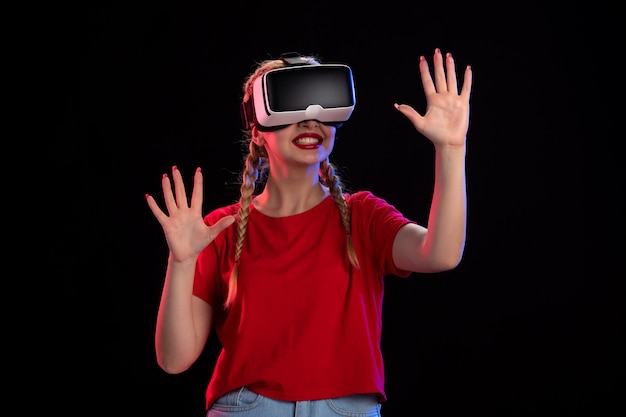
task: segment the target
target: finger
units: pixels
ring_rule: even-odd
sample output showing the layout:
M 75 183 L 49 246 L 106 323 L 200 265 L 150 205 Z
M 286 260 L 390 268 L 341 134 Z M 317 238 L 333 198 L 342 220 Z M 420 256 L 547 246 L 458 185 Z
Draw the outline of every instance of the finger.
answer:
M 431 75 L 429 69 L 428 63 L 424 56 L 420 56 L 420 60 L 419 65 L 421 78 L 424 91 L 426 96 L 432 95 L 436 92 Z
M 394 102 L 394 107 L 408 119 L 414 126 L 418 131 L 421 131 L 423 124 L 423 118 L 413 107 L 404 104 L 400 105 Z
M 148 205 L 154 215 L 162 225 L 163 221 L 167 219 L 167 217 L 160 208 L 153 197 L 146 193 L 145 197 Z
M 171 182 L 167 174 L 164 173 L 162 177 L 162 186 L 165 204 L 168 212 L 170 215 L 177 210 L 177 206 L 173 194 Z
M 446 92 L 447 90 L 446 78 L 443 66 L 443 57 L 439 48 L 435 48 L 433 70 L 435 78 L 435 85 L 437 92 Z
M 457 80 L 455 67 L 455 63 L 451 53 L 448 52 L 446 55 L 446 60 L 445 65 L 446 63 L 447 83 L 447 88 L 449 92 L 453 92 L 456 94 L 458 94 Z
M 230 215 L 224 217 L 219 220 L 212 226 L 211 227 L 211 232 L 212 238 L 211 240 L 215 239 L 222 231 L 231 225 L 235 222 L 235 217 Z
M 191 202 L 191 207 L 196 210 L 197 210 L 201 213 L 202 208 L 203 196 L 203 178 L 200 167 L 198 167 L 194 175 L 194 185 L 192 193 Z
M 182 175 L 175 165 L 172 168 L 172 176 L 173 176 L 177 207 L 187 207 L 187 200 L 185 188 L 183 180 Z
M 470 95 L 473 76 L 472 68 L 468 65 L 465 70 L 464 76 L 463 87 L 462 85 L 461 95 L 464 99 L 468 101 Z

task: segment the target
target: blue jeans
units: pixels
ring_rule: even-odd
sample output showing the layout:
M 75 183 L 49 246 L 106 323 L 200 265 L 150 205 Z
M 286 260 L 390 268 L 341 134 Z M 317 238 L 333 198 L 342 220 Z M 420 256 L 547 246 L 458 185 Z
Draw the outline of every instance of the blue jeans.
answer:
M 228 393 L 217 399 L 207 413 L 206 417 L 338 417 L 380 417 L 381 406 L 378 402 L 376 394 L 362 394 L 330 399 L 310 401 L 298 401 L 294 402 L 274 400 L 251 391 L 243 387 Z

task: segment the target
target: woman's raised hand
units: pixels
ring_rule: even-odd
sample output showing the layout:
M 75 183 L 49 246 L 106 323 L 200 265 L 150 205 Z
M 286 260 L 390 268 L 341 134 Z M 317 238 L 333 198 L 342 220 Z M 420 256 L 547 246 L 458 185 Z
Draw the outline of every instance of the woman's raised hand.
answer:
M 190 204 L 188 204 L 186 191 L 180 171 L 174 166 L 172 170 L 173 187 L 167 174 L 163 174 L 162 183 L 163 192 L 167 213 L 162 210 L 152 196 L 146 195 L 148 205 L 156 218 L 163 228 L 172 259 L 179 262 L 195 258 L 206 246 L 212 242 L 219 233 L 232 224 L 236 219 L 232 216 L 225 216 L 212 226 L 208 226 L 204 223 L 202 211 L 203 193 L 203 178 L 200 168 L 197 169 L 194 176 L 193 187 Z
M 460 93 L 457 84 L 457 79 L 454 60 L 451 54 L 447 53 L 444 57 L 438 47 L 434 53 L 434 82 L 431 76 L 428 64 L 425 58 L 421 55 L 419 65 L 422 83 L 426 98 L 427 104 L 425 115 L 421 115 L 410 105 L 396 103 L 395 107 L 409 119 L 418 131 L 429 139 L 436 146 L 461 146 L 465 144 L 466 136 L 469 125 L 469 102 L 472 80 L 472 72 L 469 66 L 465 68 L 463 84 Z

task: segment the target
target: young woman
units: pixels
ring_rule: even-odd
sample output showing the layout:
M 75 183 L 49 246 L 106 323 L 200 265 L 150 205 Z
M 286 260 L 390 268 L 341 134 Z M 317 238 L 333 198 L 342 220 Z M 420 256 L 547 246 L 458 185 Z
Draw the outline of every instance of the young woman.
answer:
M 155 343 L 157 363 L 169 374 L 185 372 L 199 357 L 212 330 L 216 331 L 222 348 L 206 392 L 207 416 L 288 416 L 303 415 L 315 417 L 344 415 L 379 416 L 385 397 L 383 360 L 380 347 L 383 279 L 388 274 L 407 278 L 412 272 L 433 273 L 457 267 L 464 250 L 466 223 L 465 157 L 472 75 L 470 67 L 465 68 L 462 86 L 458 86 L 453 56 L 434 50 L 432 77 L 425 57 L 420 57 L 419 69 L 428 107 L 423 115 L 407 105 L 395 104 L 396 109 L 409 119 L 417 131 L 431 141 L 435 150 L 435 182 L 428 225 L 420 225 L 406 218 L 390 204 L 367 191 L 346 193 L 330 159 L 337 129 L 351 114 L 349 93 L 346 107 L 300 106 L 304 95 L 322 94 L 318 101 L 345 87 L 350 92 L 350 69 L 322 64 L 313 57 L 288 56 L 262 62 L 243 84 L 243 104 L 249 149 L 242 175 L 241 196 L 237 203 L 202 214 L 203 177 L 197 168 L 189 204 L 181 173 L 175 168 L 161 179 L 166 210 L 162 210 L 151 195 L 146 202 L 163 229 L 170 253 L 157 320 Z M 263 97 L 277 96 L 296 100 L 293 110 L 262 101 Z M 327 91 L 316 84 L 327 70 L 338 76 L 326 83 L 335 83 Z

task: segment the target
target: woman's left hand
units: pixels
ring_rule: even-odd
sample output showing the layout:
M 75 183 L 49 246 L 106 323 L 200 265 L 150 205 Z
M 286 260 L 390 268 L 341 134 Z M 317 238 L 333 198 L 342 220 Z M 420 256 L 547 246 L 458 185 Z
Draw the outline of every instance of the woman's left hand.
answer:
M 395 107 L 410 120 L 417 130 L 431 141 L 436 147 L 443 146 L 464 146 L 469 125 L 469 102 L 472 80 L 472 72 L 469 66 L 465 69 L 463 85 L 459 94 L 454 59 L 449 52 L 445 57 L 445 71 L 444 67 L 444 57 L 438 47 L 434 53 L 434 82 L 431 76 L 428 64 L 425 58 L 421 55 L 419 65 L 423 87 L 427 102 L 426 111 L 423 116 L 409 105 L 396 103 Z

